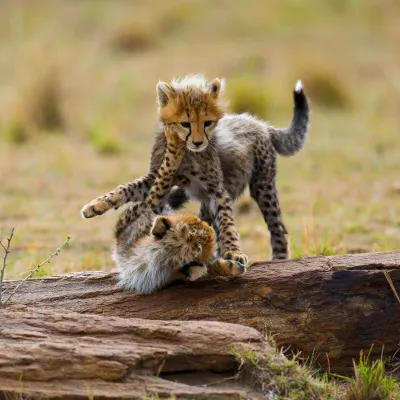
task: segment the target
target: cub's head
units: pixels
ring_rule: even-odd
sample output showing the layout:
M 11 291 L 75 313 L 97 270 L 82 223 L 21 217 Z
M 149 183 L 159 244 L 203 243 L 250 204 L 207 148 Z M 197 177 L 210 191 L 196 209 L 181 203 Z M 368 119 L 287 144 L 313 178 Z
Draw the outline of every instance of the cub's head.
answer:
M 207 223 L 192 215 L 185 215 L 180 214 L 169 216 L 158 216 L 153 225 L 151 232 L 155 239 L 163 242 L 164 246 L 170 248 L 174 253 L 179 252 L 183 258 L 190 260 L 197 260 L 204 263 L 208 261 L 212 255 L 214 248 L 215 234 L 213 230 Z
M 213 136 L 213 132 L 218 121 L 223 116 L 225 105 L 222 96 L 224 82 L 217 78 L 209 82 L 202 76 L 196 75 L 186 77 L 180 80 L 175 79 L 169 84 L 162 82 L 157 83 L 157 99 L 159 107 L 159 115 L 161 123 L 169 125 L 182 141 L 186 142 L 187 148 L 194 152 L 199 152 L 205 150 Z

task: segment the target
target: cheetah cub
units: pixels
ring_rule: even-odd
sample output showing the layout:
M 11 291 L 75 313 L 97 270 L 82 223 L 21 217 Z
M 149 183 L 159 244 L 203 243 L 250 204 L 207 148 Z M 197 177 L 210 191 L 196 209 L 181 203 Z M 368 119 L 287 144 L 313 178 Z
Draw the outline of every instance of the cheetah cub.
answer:
M 215 234 L 212 228 L 205 222 L 194 216 L 188 215 L 174 215 L 158 216 L 157 211 L 160 207 L 160 199 L 171 189 L 174 174 L 182 161 L 183 155 L 182 147 L 166 129 L 167 145 L 166 152 L 157 177 L 147 198 L 143 201 L 130 205 L 122 214 L 118 220 L 115 231 L 116 245 L 113 258 L 116 263 L 119 274 L 119 285 L 126 289 L 135 291 L 140 294 L 149 294 L 167 286 L 177 280 L 185 280 L 194 281 L 204 276 L 209 272 L 211 275 L 238 276 L 244 274 L 244 266 L 240 264 L 218 259 L 211 261 L 214 250 Z
M 119 207 L 128 202 L 142 201 L 152 186 L 165 152 L 165 137 L 162 129 L 168 127 L 185 143 L 186 151 L 185 156 L 177 172 L 177 176 L 181 176 L 188 182 L 185 188 L 175 188 L 169 193 L 168 202 L 174 208 L 182 204 L 189 198 L 195 199 L 201 203 L 200 218 L 212 224 L 216 232 L 219 255 L 225 259 L 247 263 L 247 258 L 240 250 L 238 233 L 235 226 L 233 208 L 235 202 L 249 185 L 251 196 L 257 204 L 270 231 L 272 255 L 272 259 L 285 259 L 289 257 L 288 232 L 284 223 L 276 185 L 277 165 L 277 155 L 288 156 L 296 154 L 303 146 L 307 137 L 309 121 L 309 108 L 307 96 L 299 80 L 293 91 L 294 108 L 291 123 L 287 128 L 277 128 L 249 114 L 226 114 L 223 96 L 223 81 L 216 79 L 207 81 L 201 74 L 173 80 L 169 83 L 159 81 L 157 88 L 158 111 L 160 123 L 160 127 L 155 136 L 148 173 L 142 177 L 120 186 L 105 195 L 93 200 L 82 209 L 82 217 L 91 218 L 104 213 L 110 209 Z

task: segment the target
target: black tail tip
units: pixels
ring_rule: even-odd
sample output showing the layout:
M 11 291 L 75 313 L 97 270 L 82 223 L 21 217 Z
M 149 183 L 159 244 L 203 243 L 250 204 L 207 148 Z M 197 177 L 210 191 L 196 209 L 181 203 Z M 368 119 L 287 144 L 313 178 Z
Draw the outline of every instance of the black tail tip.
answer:
M 297 80 L 293 93 L 294 100 L 295 106 L 296 108 L 307 109 L 308 109 L 308 102 L 304 89 L 303 85 L 301 80 Z

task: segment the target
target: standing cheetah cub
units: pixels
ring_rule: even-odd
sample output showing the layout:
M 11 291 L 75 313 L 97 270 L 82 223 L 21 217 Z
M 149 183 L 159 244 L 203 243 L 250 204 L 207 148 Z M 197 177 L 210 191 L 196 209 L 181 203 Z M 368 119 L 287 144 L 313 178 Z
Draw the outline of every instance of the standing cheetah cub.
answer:
M 202 76 L 189 76 L 179 80 L 174 80 L 169 84 L 161 82 L 156 86 L 159 108 L 160 129 L 156 134 L 153 146 L 148 174 L 140 178 L 119 187 L 107 194 L 94 200 L 82 209 L 82 217 L 89 218 L 102 214 L 112 208 L 116 209 L 127 202 L 143 201 L 155 179 L 165 153 L 166 140 L 163 130 L 167 126 L 186 144 L 186 153 L 177 174 L 185 179 L 188 183 L 186 187 L 172 190 L 168 201 L 170 205 L 176 207 L 189 198 L 194 198 L 201 203 L 200 218 L 212 224 L 216 232 L 220 257 L 246 263 L 248 258 L 240 251 L 238 236 L 234 223 L 233 203 L 249 185 L 251 195 L 260 208 L 271 235 L 272 259 L 286 259 L 289 254 L 287 230 L 283 221 L 276 185 L 276 162 L 277 154 L 288 156 L 294 155 L 302 148 L 307 136 L 309 120 L 309 110 L 308 101 L 301 82 L 297 82 L 293 92 L 294 110 L 290 126 L 286 128 L 277 128 L 249 114 L 224 114 L 223 82 L 218 79 L 208 81 Z
M 118 220 L 115 231 L 116 247 L 113 257 L 116 263 L 119 274 L 119 285 L 124 288 L 144 294 L 152 293 L 168 285 L 177 280 L 183 280 L 195 281 L 209 272 L 214 275 L 237 276 L 244 273 L 244 266 L 239 264 L 219 259 L 211 261 L 213 256 L 215 236 L 213 229 L 205 222 L 194 216 L 182 215 L 158 216 L 157 211 L 160 206 L 160 201 L 170 189 L 173 181 L 173 177 L 183 158 L 183 146 L 166 129 L 166 134 L 168 142 L 164 158 L 157 177 L 148 197 L 143 201 L 129 206 L 122 214 Z

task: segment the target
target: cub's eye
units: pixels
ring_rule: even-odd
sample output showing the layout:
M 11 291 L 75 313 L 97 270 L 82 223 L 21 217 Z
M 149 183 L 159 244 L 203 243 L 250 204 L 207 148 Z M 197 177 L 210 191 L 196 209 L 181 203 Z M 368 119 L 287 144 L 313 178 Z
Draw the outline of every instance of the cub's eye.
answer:
M 212 125 L 214 121 L 208 121 L 210 120 L 206 121 L 205 120 L 204 125 L 206 127 L 208 127 Z
M 185 128 L 190 128 L 191 126 L 190 122 L 181 122 L 180 125 Z

